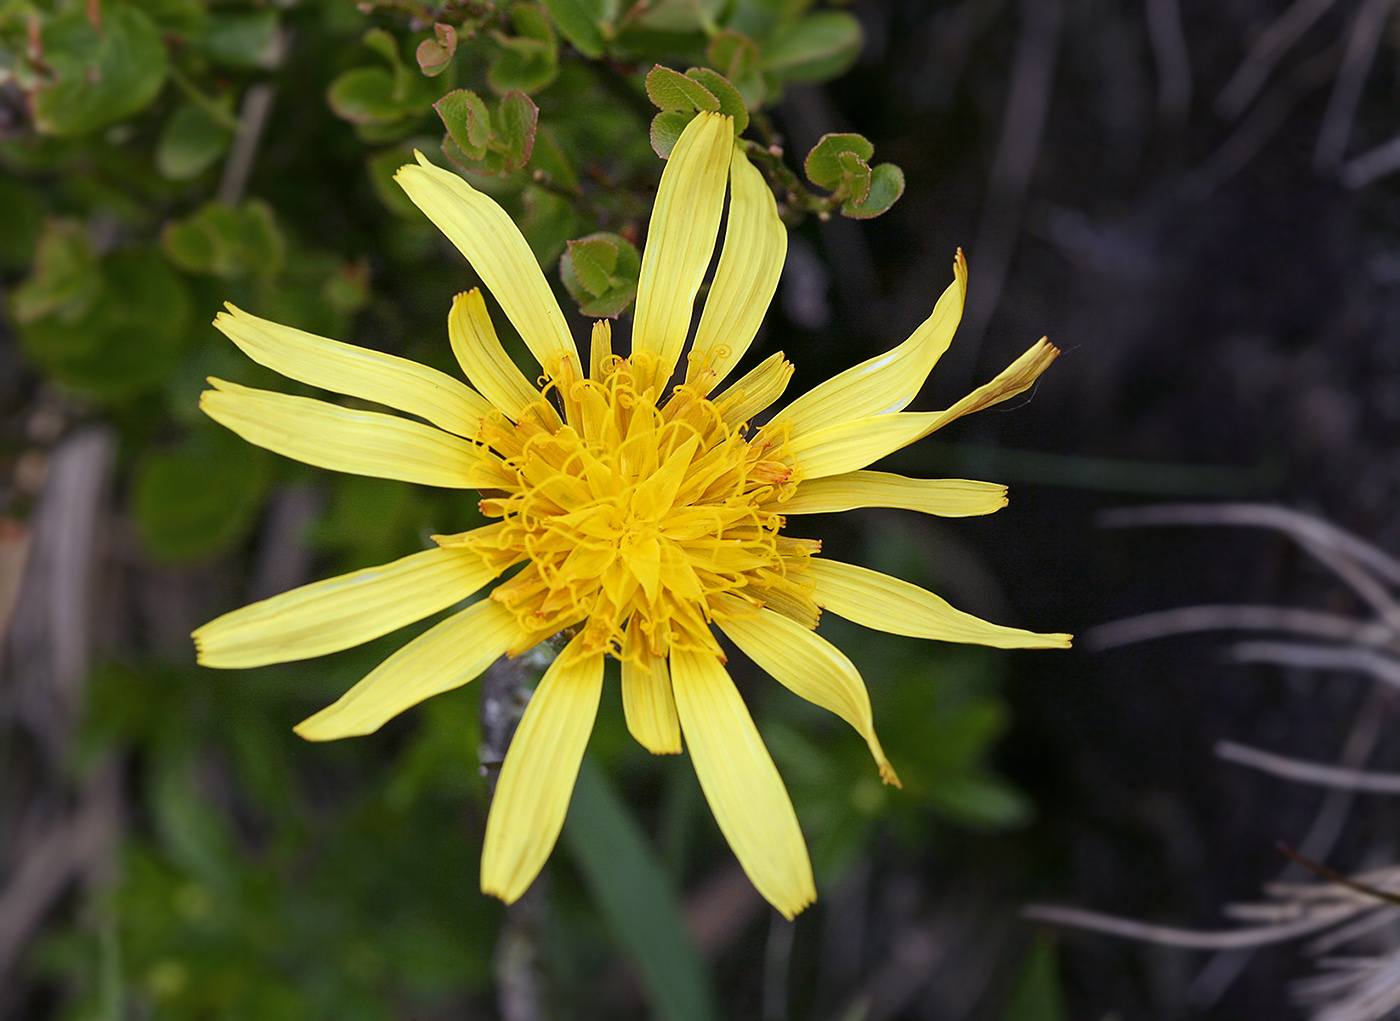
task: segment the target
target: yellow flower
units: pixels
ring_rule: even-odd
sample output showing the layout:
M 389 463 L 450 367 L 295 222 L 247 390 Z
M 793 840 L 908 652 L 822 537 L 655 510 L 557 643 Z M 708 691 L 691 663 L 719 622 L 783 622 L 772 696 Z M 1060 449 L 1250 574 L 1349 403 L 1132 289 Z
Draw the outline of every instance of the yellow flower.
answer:
M 957 329 L 967 280 L 963 258 L 929 319 L 902 345 L 831 378 L 755 429 L 747 424 L 781 397 L 793 367 L 777 353 L 716 394 L 757 333 L 783 265 L 787 239 L 771 191 L 734 141 L 730 118 L 702 112 L 682 133 L 662 176 L 642 264 L 629 357 L 612 352 L 609 321 L 594 324 L 586 372 L 559 306 L 525 240 L 500 206 L 455 175 L 420 160 L 398 171 L 399 184 L 469 260 L 544 370 L 540 389 L 503 352 L 478 289 L 457 296 L 447 321 L 451 346 L 474 389 L 436 370 L 278 325 L 231 307 L 214 324 L 252 359 L 292 379 L 409 414 L 408 418 L 211 380 L 200 407 L 250 442 L 313 465 L 356 474 L 482 492 L 481 512 L 493 522 L 462 534 L 433 536 L 436 547 L 381 566 L 317 582 L 229 613 L 194 632 L 201 664 L 235 669 L 304 659 L 357 645 L 460 603 L 512 569 L 509 578 L 402 647 L 334 703 L 295 728 L 310 741 L 366 734 L 427 697 L 468 683 L 501 655 L 518 655 L 560 631 L 573 635 L 538 684 L 507 753 L 486 827 L 481 889 L 511 902 L 531 884 L 557 840 L 599 702 L 607 655 L 620 660 L 625 721 L 638 742 L 654 753 L 688 752 L 718 824 L 757 890 L 789 918 L 816 898 L 808 853 L 786 790 L 727 671 L 715 626 L 785 687 L 846 719 L 865 739 L 885 782 L 898 783 L 875 735 L 867 689 L 850 659 L 815 633 L 822 607 L 864 626 L 895 634 L 1004 647 L 1064 647 L 1070 637 L 991 625 L 904 581 L 818 556 L 819 543 L 783 534 L 787 516 L 880 505 L 954 516 L 991 513 L 1006 504 L 1004 486 L 961 480 L 915 480 L 864 468 L 959 417 L 1024 391 L 1059 353 L 1042 340 L 992 381 L 942 412 L 904 413 Z M 693 305 L 716 244 L 727 189 L 729 202 L 723 249 L 689 354 L 684 382 L 666 391 L 692 325 Z

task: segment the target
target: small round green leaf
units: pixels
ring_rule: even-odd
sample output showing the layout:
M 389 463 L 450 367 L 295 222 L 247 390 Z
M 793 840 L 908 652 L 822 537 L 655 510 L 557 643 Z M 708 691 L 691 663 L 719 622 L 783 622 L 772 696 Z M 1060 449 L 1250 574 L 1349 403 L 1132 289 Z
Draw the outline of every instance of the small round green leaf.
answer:
M 232 140 L 232 134 L 198 103 L 188 102 L 179 107 L 166 121 L 161 131 L 156 147 L 156 165 L 163 176 L 171 180 L 187 180 L 196 177 L 222 158 Z
M 136 527 L 147 550 L 155 559 L 167 563 L 187 563 L 218 555 L 240 540 L 252 526 L 271 475 L 270 459 L 264 451 L 219 428 L 202 428 L 175 448 L 146 454 L 136 467 L 132 497 Z
M 122 400 L 157 387 L 171 375 L 189 338 L 193 315 L 193 301 L 187 284 L 158 253 L 147 248 L 117 253 L 103 263 L 100 291 L 83 316 L 69 322 L 54 314 L 22 325 L 19 331 L 22 347 L 31 361 L 61 384 L 99 399 Z
M 721 109 L 721 100 L 702 84 L 694 79 L 657 63 L 646 77 L 645 84 L 648 95 L 652 102 L 663 111 L 675 111 L 689 113 L 699 110 L 715 112 Z
M 683 130 L 693 118 L 694 114 L 677 110 L 659 112 L 652 120 L 650 128 L 650 140 L 653 150 L 662 158 L 668 158 Z
M 873 154 L 874 146 L 860 134 L 838 133 L 825 134 L 808 154 L 804 163 L 804 169 L 810 181 L 831 191 L 840 186 L 845 173 L 841 160 L 842 153 L 851 153 L 867 162 Z
M 63 136 L 81 135 L 123 119 L 145 108 L 161 89 L 167 69 L 167 52 L 157 29 L 143 11 L 126 5 L 107 10 L 98 31 L 89 21 L 82 6 L 74 5 L 44 24 L 41 35 L 44 61 L 51 72 L 34 87 L 31 102 L 35 127 L 42 133 Z
M 879 164 L 871 170 L 868 192 L 863 199 L 849 201 L 842 205 L 841 213 L 847 217 L 859 219 L 871 218 L 883 214 L 901 197 L 905 186 L 904 175 L 899 167 L 891 163 Z
M 719 100 L 719 112 L 733 118 L 735 135 L 741 134 L 747 129 L 749 118 L 748 111 L 743 97 L 733 84 L 720 74 L 708 68 L 692 68 L 686 72 L 686 77 L 699 83 Z
M 782 80 L 790 82 L 821 82 L 836 76 L 851 66 L 859 55 L 862 39 L 860 23 L 847 12 L 825 11 L 816 13 L 778 30 L 763 43 L 761 51 L 762 67 Z

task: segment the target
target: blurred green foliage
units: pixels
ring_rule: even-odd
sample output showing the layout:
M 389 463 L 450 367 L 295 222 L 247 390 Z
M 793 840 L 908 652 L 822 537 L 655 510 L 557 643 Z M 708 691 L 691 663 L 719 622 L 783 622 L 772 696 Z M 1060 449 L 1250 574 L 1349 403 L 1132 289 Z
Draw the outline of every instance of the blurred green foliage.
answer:
M 549 0 L 539 2 L 160 0 L 0 0 L 0 88 L 23 115 L 0 136 L 0 270 L 8 287 L 5 315 L 38 385 L 57 387 L 74 417 L 107 420 L 122 439 L 120 491 L 147 556 L 163 567 L 219 568 L 210 613 L 243 603 L 238 570 L 269 493 L 310 484 L 323 496 L 306 536 L 326 573 L 377 564 L 421 547 L 429 531 L 470 528 L 475 508 L 455 496 L 361 477 L 327 477 L 254 448 L 206 422 L 195 407 L 205 375 L 270 383 L 207 324 L 225 300 L 280 322 L 448 368 L 445 315 L 468 270 L 391 180 L 416 149 L 463 172 L 514 214 L 541 263 L 587 316 L 618 316 L 635 296 L 640 240 L 664 154 L 696 109 L 730 112 L 789 216 L 876 216 L 898 198 L 904 179 L 857 134 L 827 135 L 806 159 L 804 182 L 781 152 L 767 112 L 792 84 L 826 81 L 852 64 L 860 48 L 860 26 L 849 13 L 803 0 Z M 129 822 L 116 876 L 92 906 L 43 942 L 31 968 L 61 991 L 59 1016 L 263 1019 L 458 1017 L 487 989 L 501 906 L 477 893 L 476 867 L 486 790 L 476 770 L 475 692 L 437 697 L 375 739 L 309 747 L 289 727 L 345 690 L 391 648 L 383 641 L 314 663 L 222 676 L 153 655 L 105 665 L 92 678 L 81 768 L 121 762 L 131 775 Z M 882 788 L 863 744 L 838 721 L 762 682 L 747 692 L 802 818 L 824 889 L 874 843 L 893 835 L 912 847 L 927 839 L 934 816 L 989 830 L 1022 823 L 1029 808 L 983 764 L 1005 722 L 989 654 L 889 641 L 871 647 L 853 629 L 834 635 L 870 677 L 878 724 L 906 790 Z M 592 772 L 580 792 L 594 809 L 565 838 L 612 941 L 633 959 L 664 1016 L 710 1016 L 714 1006 L 677 930 L 676 891 L 728 854 L 686 768 L 640 754 L 614 706 L 602 714 L 592 753 L 630 788 L 653 792 L 660 852 L 649 851 L 634 823 L 598 826 L 628 803 Z M 557 956 L 592 962 L 596 946 L 563 940 Z M 635 898 L 640 879 L 666 897 Z M 505 344 L 524 350 L 498 315 Z

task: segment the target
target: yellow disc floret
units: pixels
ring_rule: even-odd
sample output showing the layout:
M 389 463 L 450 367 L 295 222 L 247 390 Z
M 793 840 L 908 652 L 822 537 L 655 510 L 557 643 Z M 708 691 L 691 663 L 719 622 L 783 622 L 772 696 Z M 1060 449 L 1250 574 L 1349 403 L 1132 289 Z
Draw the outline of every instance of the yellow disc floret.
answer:
M 770 508 L 789 497 L 800 477 L 783 435 L 750 434 L 745 423 L 728 423 L 726 413 L 744 399 L 740 392 L 715 401 L 701 394 L 706 370 L 697 370 L 662 403 L 654 358 L 642 351 L 629 358 L 595 355 L 592 378 L 579 377 L 572 358 L 562 354 L 544 390 L 557 395 L 565 414 L 543 403 L 512 422 L 504 418 L 484 424 L 481 448 L 501 477 L 501 486 L 480 501 L 483 514 L 500 519 L 498 527 L 461 537 L 437 537 L 441 545 L 469 544 L 502 568 L 523 561 L 526 566 L 490 596 L 515 614 L 524 635 L 522 650 L 553 633 L 581 625 L 584 652 L 607 651 L 621 659 L 643 642 L 651 656 L 667 656 L 673 647 L 723 655 L 708 626 L 714 619 L 749 614 L 765 604 L 813 628 L 818 615 L 805 562 L 819 544 L 780 536 L 784 518 Z

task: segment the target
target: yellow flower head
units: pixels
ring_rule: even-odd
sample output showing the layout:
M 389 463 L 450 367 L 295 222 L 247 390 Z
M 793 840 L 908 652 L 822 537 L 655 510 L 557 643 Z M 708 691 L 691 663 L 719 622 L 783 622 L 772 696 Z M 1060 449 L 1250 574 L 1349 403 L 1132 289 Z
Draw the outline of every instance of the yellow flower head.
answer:
M 310 741 L 369 733 L 419 701 L 471 681 L 501 655 L 517 655 L 563 630 L 574 634 L 538 685 L 507 753 L 486 827 L 482 889 L 512 902 L 531 884 L 556 842 L 598 706 L 607 655 L 619 659 L 626 724 L 639 742 L 655 754 L 687 749 L 720 827 L 758 891 L 790 918 L 816 897 L 807 851 L 786 790 L 727 671 L 715 626 L 783 685 L 848 721 L 865 739 L 885 782 L 898 783 L 875 735 L 867 690 L 850 659 L 815 633 L 821 608 L 882 632 L 1005 647 L 1064 647 L 1070 638 L 992 625 L 907 582 L 817 556 L 819 543 L 784 535 L 787 516 L 881 505 L 956 516 L 990 513 L 1005 505 L 1004 486 L 960 480 L 913 480 L 864 468 L 958 417 L 1026 390 L 1059 352 L 1041 340 L 994 380 L 942 412 L 904 413 L 951 339 L 961 316 L 967 273 L 961 257 L 931 317 L 898 348 L 843 372 L 793 402 L 758 429 L 747 423 L 780 398 L 793 369 L 778 353 L 723 390 L 715 392 L 749 347 L 778 282 L 787 243 L 772 194 L 735 142 L 729 117 L 701 112 L 680 137 L 663 174 L 643 257 L 630 356 L 614 354 L 607 320 L 595 323 L 586 371 L 557 302 L 522 235 L 499 206 L 458 177 L 421 159 L 397 173 L 402 188 L 467 257 L 543 368 L 539 387 L 502 350 L 479 290 L 457 296 L 447 322 L 451 345 L 472 388 L 436 370 L 271 323 L 231 307 L 215 324 L 251 358 L 291 378 L 415 416 L 411 419 L 211 380 L 200 406 L 249 441 L 313 465 L 351 473 L 482 492 L 481 511 L 492 523 L 461 534 L 433 536 L 437 546 L 386 565 L 315 583 L 227 614 L 194 632 L 201 664 L 230 669 L 297 660 L 352 647 L 459 603 L 510 571 L 509 579 L 402 647 L 337 701 L 295 728 Z M 715 247 L 728 190 L 724 245 L 680 383 L 667 390 L 692 324 L 694 301 Z

